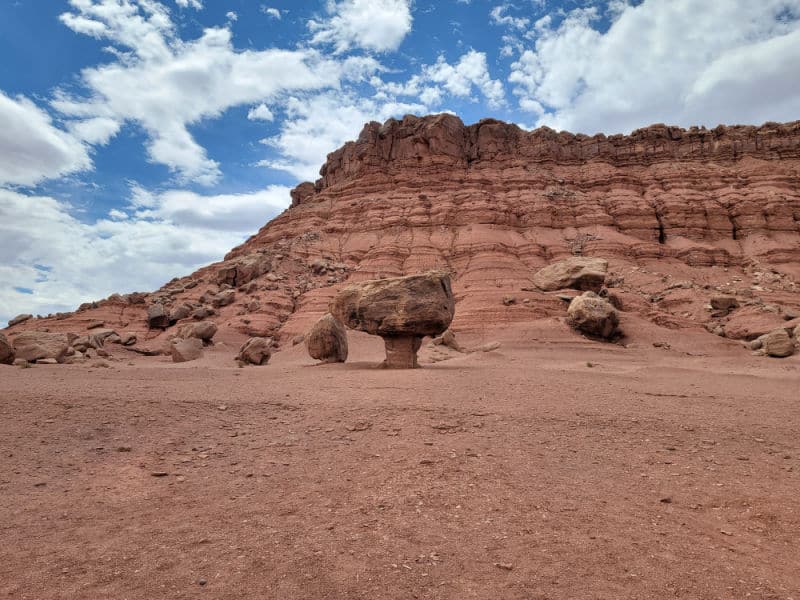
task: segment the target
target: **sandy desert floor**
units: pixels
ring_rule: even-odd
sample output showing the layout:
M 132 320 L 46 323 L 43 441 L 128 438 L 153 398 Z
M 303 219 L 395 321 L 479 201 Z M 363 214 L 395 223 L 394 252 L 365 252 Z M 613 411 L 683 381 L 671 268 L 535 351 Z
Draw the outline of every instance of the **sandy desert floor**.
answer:
M 382 350 L 380 339 L 354 336 L 348 364 L 313 366 L 300 345 L 277 354 L 268 366 L 239 369 L 230 360 L 233 350 L 221 342 L 200 362 L 173 365 L 164 358 L 124 357 L 107 368 L 72 365 L 0 368 L 0 597 L 25 599 L 294 598 L 432 599 L 685 598 L 800 598 L 800 356 L 782 360 L 753 357 L 738 345 L 704 333 L 657 331 L 671 347 L 652 347 L 653 334 L 623 346 L 589 342 L 551 325 L 499 335 L 500 349 L 463 355 L 410 372 L 377 369 Z

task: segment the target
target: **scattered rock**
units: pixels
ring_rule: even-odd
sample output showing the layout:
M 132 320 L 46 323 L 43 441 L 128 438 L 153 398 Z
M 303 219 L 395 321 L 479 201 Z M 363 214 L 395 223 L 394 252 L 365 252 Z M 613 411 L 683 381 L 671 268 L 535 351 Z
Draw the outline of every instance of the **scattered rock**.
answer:
M 235 298 L 235 290 L 226 290 L 217 294 L 211 299 L 211 303 L 214 308 L 219 308 L 230 305 L 234 302 Z
M 190 361 L 198 359 L 202 356 L 203 343 L 201 339 L 197 338 L 188 338 L 184 339 L 180 338 L 173 340 L 171 347 L 171 353 L 173 362 L 177 363 Z
M 516 297 L 512 296 L 505 296 L 502 301 L 505 306 L 509 306 L 514 305 L 518 302 L 517 301 Z
M 533 283 L 540 289 L 544 291 L 553 291 L 568 288 L 599 291 L 604 282 L 608 267 L 608 261 L 600 258 L 584 257 L 573 257 L 550 264 L 533 275 Z
M 330 313 L 326 313 L 314 325 L 305 337 L 306 346 L 310 356 L 325 363 L 345 362 L 348 355 L 348 345 L 345 327 Z
M 13 366 L 16 366 L 22 368 L 30 368 L 31 366 L 30 362 L 25 359 L 20 358 L 16 358 L 13 362 Z
M 105 326 L 105 322 L 100 320 L 94 320 L 96 321 L 91 321 L 88 325 L 87 323 L 86 329 L 89 330 L 100 328 Z
M 39 359 L 35 360 L 36 364 L 47 365 L 54 365 L 59 364 L 57 360 L 53 358 L 42 358 L 44 359 Z
M 186 339 L 189 338 L 196 338 L 206 342 L 210 342 L 218 329 L 216 324 L 211 321 L 201 321 L 194 323 L 188 323 L 181 326 L 178 330 L 177 337 Z
M 147 321 L 149 329 L 167 329 L 170 325 L 170 319 L 164 306 L 161 304 L 155 303 L 157 304 L 151 304 L 147 309 Z
M 137 336 L 134 334 L 129 332 L 125 333 L 121 336 L 120 343 L 124 346 L 129 346 L 134 345 L 137 341 Z
M 452 330 L 448 329 L 440 336 L 436 337 L 432 340 L 432 344 L 437 345 L 443 345 L 452 349 L 458 352 L 465 352 L 457 341 L 454 334 Z
M 568 322 L 570 326 L 586 334 L 605 339 L 610 339 L 618 335 L 619 316 L 615 308 L 609 303 L 592 292 L 586 292 L 572 300 L 568 309 Z
M 7 339 L 4 334 L 0 333 L 0 364 L 5 364 L 9 365 L 13 364 L 15 359 L 16 355 L 15 349 Z
M 63 362 L 67 355 L 69 347 L 69 341 L 67 335 L 60 333 L 52 333 L 37 331 L 25 331 L 16 336 L 13 343 L 17 358 L 25 359 L 31 363 L 40 359 L 54 359 L 58 362 Z
M 739 307 L 738 301 L 735 296 L 723 295 L 718 295 L 710 297 L 710 304 L 712 309 L 720 311 L 729 311 Z
M 433 271 L 424 274 L 362 282 L 349 285 L 342 289 L 330 304 L 330 312 L 343 323 L 350 328 L 381 336 L 385 343 L 387 356 L 383 366 L 393 368 L 413 368 L 418 366 L 417 351 L 421 344 L 421 337 L 438 335 L 446 331 L 454 316 L 455 305 L 448 273 Z
M 761 337 L 762 347 L 763 352 L 768 356 L 782 358 L 790 356 L 794 353 L 795 349 L 793 340 L 784 329 L 778 329 Z
M 271 351 L 273 343 L 272 338 L 258 337 L 251 337 L 241 348 L 236 358 L 241 363 L 255 365 L 266 365 L 271 357 Z
M 13 318 L 8 322 L 8 328 L 13 326 L 24 322 L 33 318 L 33 314 L 20 314 Z
M 193 309 L 191 305 L 184 303 L 175 307 L 170 311 L 169 318 L 171 324 L 173 324 L 180 320 L 188 318 L 192 313 Z

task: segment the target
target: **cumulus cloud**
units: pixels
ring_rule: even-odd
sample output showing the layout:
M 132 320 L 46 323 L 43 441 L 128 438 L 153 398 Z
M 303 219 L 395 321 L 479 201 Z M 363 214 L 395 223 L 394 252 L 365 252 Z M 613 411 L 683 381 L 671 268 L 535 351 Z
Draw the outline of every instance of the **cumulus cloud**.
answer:
M 282 157 L 280 160 L 267 160 L 260 162 L 262 166 L 284 170 L 302 180 L 315 180 L 319 175 L 319 170 L 328 153 L 356 137 L 365 123 L 375 120 L 383 121 L 391 117 L 399 117 L 409 113 L 425 111 L 425 107 L 419 104 L 398 102 L 390 99 L 381 100 L 360 97 L 354 94 L 337 91 L 333 91 L 311 97 L 292 97 L 286 105 L 286 118 L 282 124 L 280 134 L 262 141 L 266 144 L 278 150 Z
M 743 0 L 710 3 L 703 0 L 645 1 L 636 6 L 617 0 L 608 6 L 607 14 L 614 20 L 607 32 L 600 31 L 598 7 L 581 8 L 568 13 L 557 26 L 549 16 L 539 20 L 529 32 L 535 46 L 524 51 L 513 65 L 509 78 L 521 108 L 537 116 L 539 125 L 588 133 L 626 131 L 657 121 L 681 125 L 796 120 L 800 96 L 800 0 L 765 0 L 756 3 Z
M 495 6 L 490 12 L 490 18 L 493 23 L 498 25 L 507 26 L 516 29 L 523 30 L 527 28 L 530 22 L 529 18 L 521 17 L 513 17 L 505 13 L 511 7 L 507 4 Z
M 261 6 L 260 10 L 265 14 L 271 17 L 276 19 L 281 20 L 282 14 L 279 9 L 273 7 Z
M 270 109 L 263 102 L 257 106 L 250 109 L 247 115 L 248 120 L 255 120 L 272 121 L 274 118 L 274 116 Z
M 47 113 L 25 97 L 11 98 L 0 91 L 0 172 L 0 184 L 33 185 L 47 178 L 52 178 L 92 168 L 92 163 L 85 146 L 79 140 L 84 139 L 81 135 L 75 136 L 56 127 Z
M 120 51 L 118 60 L 82 71 L 82 79 L 89 92 L 87 96 L 71 96 L 61 92 L 51 104 L 64 115 L 89 122 L 72 126 L 90 141 L 107 141 L 116 131 L 112 123 L 137 122 L 147 131 L 149 138 L 147 151 L 151 160 L 168 166 L 180 176 L 180 180 L 212 185 L 221 177 L 219 165 L 193 137 L 187 127 L 208 118 L 216 117 L 230 107 L 272 98 L 284 92 L 338 86 L 343 67 L 312 50 L 293 50 L 235 51 L 228 28 L 209 28 L 196 40 L 184 41 L 176 37 L 174 26 L 163 6 L 152 2 L 138 4 L 127 0 L 72 0 L 73 12 L 62 15 L 62 21 L 75 31 L 110 41 L 129 51 Z
M 427 80 L 439 84 L 453 96 L 470 98 L 474 90 L 478 90 L 485 98 L 489 106 L 495 108 L 501 106 L 505 103 L 505 92 L 502 82 L 491 78 L 489 72 L 485 53 L 470 50 L 460 58 L 456 64 L 449 64 L 441 56 L 436 63 L 424 69 L 424 76 Z
M 175 0 L 178 5 L 183 8 L 190 7 L 199 10 L 203 8 L 202 0 Z
M 338 54 L 355 47 L 373 51 L 383 52 L 396 50 L 410 31 L 412 26 L 412 19 L 409 0 L 342 0 L 338 2 L 329 0 L 327 4 L 328 19 L 310 19 L 308 26 L 313 35 L 311 40 L 311 44 L 332 44 Z
M 255 227 L 267 221 L 289 204 L 289 188 L 271 185 L 268 189 L 246 194 L 203 196 L 180 190 L 152 193 L 139 188 L 134 190 L 134 201 L 128 212 L 117 209 L 110 211 L 109 218 L 86 224 L 75 217 L 73 207 L 48 196 L 31 196 L 0 188 L 0 328 L 10 318 L 22 312 L 47 313 L 74 309 L 77 303 L 106 297 L 112 293 L 156 289 L 173 276 L 188 273 L 199 267 L 222 258 L 226 252 L 252 234 Z

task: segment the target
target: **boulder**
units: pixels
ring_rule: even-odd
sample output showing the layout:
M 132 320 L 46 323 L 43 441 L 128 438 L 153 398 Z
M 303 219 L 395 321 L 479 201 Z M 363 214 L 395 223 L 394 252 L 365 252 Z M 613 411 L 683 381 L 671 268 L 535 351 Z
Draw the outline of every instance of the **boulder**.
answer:
M 170 325 L 170 319 L 165 307 L 161 304 L 158 303 L 152 304 L 147 308 L 147 321 L 149 329 L 167 329 Z
M 794 343 L 790 335 L 783 329 L 777 329 L 759 338 L 761 341 L 761 349 L 768 356 L 781 358 L 791 356 L 795 350 Z
M 543 291 L 554 291 L 567 288 L 598 291 L 603 286 L 608 268 L 608 261 L 600 258 L 584 257 L 572 257 L 551 264 L 536 272 L 532 279 L 534 284 Z
M 0 364 L 4 364 L 13 365 L 16 355 L 14 348 L 7 339 L 4 334 L 0 333 Z
M 331 313 L 327 313 L 318 320 L 305 337 L 306 346 L 310 356 L 325 363 L 345 362 L 348 355 L 348 345 L 345 327 Z
M 192 338 L 200 339 L 205 342 L 210 342 L 217 331 L 217 325 L 211 321 L 200 321 L 184 324 L 178 330 L 177 337 L 185 339 Z
M 29 362 L 34 362 L 43 359 L 53 359 L 60 363 L 66 358 L 68 350 L 70 346 L 68 336 L 62 333 L 53 333 L 37 331 L 26 331 L 16 336 L 13 343 L 17 358 L 23 359 Z
M 217 314 L 217 311 L 210 307 L 206 306 L 201 306 L 193 311 L 191 317 L 196 320 L 203 320 L 209 317 Z
M 171 345 L 171 352 L 173 363 L 186 362 L 198 359 L 202 356 L 203 342 L 197 338 L 191 338 L 183 339 L 179 338 L 174 340 Z
M 734 296 L 724 295 L 711 296 L 709 303 L 713 310 L 718 311 L 724 311 L 728 312 L 733 309 L 738 308 L 739 304 L 737 300 Z
M 225 290 L 217 294 L 211 299 L 211 303 L 214 308 L 220 308 L 229 305 L 233 303 L 235 299 L 235 290 Z
M 616 309 L 608 302 L 592 292 L 587 292 L 573 299 L 568 309 L 568 325 L 588 335 L 606 339 L 610 339 L 618 335 L 619 318 Z
M 412 368 L 418 366 L 416 353 L 424 336 L 436 336 L 447 330 L 454 316 L 455 305 L 448 273 L 434 271 L 423 274 L 354 283 L 343 288 L 330 304 L 330 313 L 348 327 L 383 337 L 386 347 L 386 360 L 383 365 L 392 368 Z
M 273 342 L 272 338 L 256 337 L 250 337 L 240 349 L 236 359 L 242 363 L 256 365 L 263 365 L 267 364 L 271 356 L 271 351 Z
M 464 350 L 457 341 L 453 332 L 448 328 L 441 336 L 437 337 L 432 340 L 432 344 L 437 345 L 443 345 L 449 348 L 458 352 L 464 352 Z
M 170 323 L 174 324 L 176 322 L 180 320 L 188 318 L 192 314 L 193 307 L 185 303 L 183 303 L 175 307 L 170 311 L 169 316 Z
M 13 326 L 24 322 L 34 317 L 30 314 L 20 314 L 13 318 L 8 322 L 8 328 Z

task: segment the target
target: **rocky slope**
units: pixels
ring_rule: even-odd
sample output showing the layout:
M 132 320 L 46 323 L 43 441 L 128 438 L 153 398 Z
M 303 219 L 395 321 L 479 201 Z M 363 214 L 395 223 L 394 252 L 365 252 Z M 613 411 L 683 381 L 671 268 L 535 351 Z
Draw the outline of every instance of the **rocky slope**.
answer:
M 556 292 L 543 292 L 531 282 L 535 271 L 556 260 L 577 255 L 601 257 L 610 261 L 608 283 L 626 315 L 668 328 L 702 327 L 736 339 L 750 339 L 798 316 L 800 297 L 800 123 L 684 129 L 655 124 L 626 136 L 575 135 L 543 128 L 531 132 L 490 119 L 467 127 L 454 115 L 439 115 L 367 124 L 357 139 L 329 155 L 317 182 L 300 184 L 292 193 L 292 206 L 219 262 L 169 283 L 155 293 L 118 296 L 82 306 L 77 312 L 26 321 L 7 329 L 10 335 L 26 329 L 84 332 L 89 324 L 102 320 L 105 327 L 138 335 L 137 349 L 157 347 L 173 330 L 147 329 L 146 307 L 159 302 L 182 323 L 199 310 L 220 326 L 219 338 L 237 340 L 247 335 L 273 335 L 283 345 L 306 331 L 345 282 L 445 268 L 452 272 L 456 304 L 455 331 L 483 331 L 517 322 L 566 316 L 566 305 Z M 738 305 L 733 311 L 713 311 L 707 306 L 712 295 L 734 295 Z

